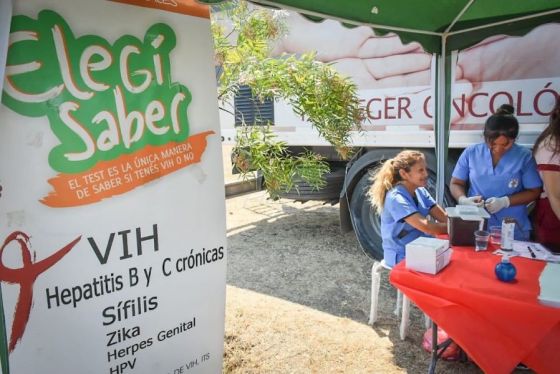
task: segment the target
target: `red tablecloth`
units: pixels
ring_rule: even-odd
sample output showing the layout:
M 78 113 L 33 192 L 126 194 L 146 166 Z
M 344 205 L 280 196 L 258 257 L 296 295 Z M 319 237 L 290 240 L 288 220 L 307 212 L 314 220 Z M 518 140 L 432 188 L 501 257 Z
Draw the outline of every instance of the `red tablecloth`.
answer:
M 510 373 L 518 363 L 523 362 L 538 373 L 560 374 L 560 308 L 548 307 L 540 304 L 537 299 L 540 292 L 539 277 L 545 266 L 545 262 L 516 257 L 511 259 L 517 270 L 517 277 L 514 283 L 506 283 L 498 281 L 493 270 L 502 257 L 491 254 L 491 251 L 475 252 L 473 248 L 463 247 L 454 247 L 451 261 L 448 266 L 435 276 L 405 269 L 404 261 L 395 266 L 390 274 L 390 282 L 397 287 L 449 334 L 486 373 L 493 374 Z

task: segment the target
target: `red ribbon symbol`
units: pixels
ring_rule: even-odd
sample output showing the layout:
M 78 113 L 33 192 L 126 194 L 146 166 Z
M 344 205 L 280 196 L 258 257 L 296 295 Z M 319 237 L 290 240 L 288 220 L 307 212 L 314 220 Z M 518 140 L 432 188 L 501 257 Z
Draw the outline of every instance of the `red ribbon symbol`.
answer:
M 29 248 L 29 236 L 23 232 L 15 231 L 6 238 L 0 250 L 0 281 L 4 281 L 8 283 L 20 285 L 20 293 L 16 304 L 9 345 L 9 352 L 12 352 L 24 333 L 30 314 L 33 298 L 33 285 L 38 276 L 62 259 L 80 240 L 81 236 L 77 238 L 50 256 L 38 262 L 34 262 L 31 257 L 31 252 Z M 16 269 L 6 267 L 3 263 L 2 258 L 3 252 L 6 246 L 13 241 L 18 241 L 21 251 L 23 266 Z

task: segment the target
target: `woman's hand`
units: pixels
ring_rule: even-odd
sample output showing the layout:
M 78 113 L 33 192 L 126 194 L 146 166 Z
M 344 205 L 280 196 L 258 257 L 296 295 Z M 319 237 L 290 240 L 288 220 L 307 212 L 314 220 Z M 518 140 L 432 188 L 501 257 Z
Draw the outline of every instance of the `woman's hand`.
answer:
M 465 195 L 458 197 L 458 204 L 461 205 L 467 205 L 476 206 L 480 207 L 484 205 L 484 201 L 480 195 L 473 196 L 469 197 L 467 197 Z
M 457 65 L 460 69 L 459 79 L 463 79 L 473 82 L 496 81 L 502 81 L 519 79 L 538 78 L 550 76 L 556 76 L 558 62 L 560 58 L 560 49 L 547 47 L 556 43 L 560 24 L 550 23 L 536 28 L 523 37 L 507 37 L 503 35 L 494 36 L 475 46 L 464 50 L 459 53 Z
M 404 219 L 407 223 L 418 230 L 430 235 L 434 235 L 443 234 L 447 233 L 447 222 L 431 222 L 428 218 L 423 216 L 419 213 L 416 213 L 409 216 Z
M 466 181 L 459 179 L 455 177 L 452 177 L 450 183 L 450 191 L 452 195 L 460 205 L 482 206 L 484 203 L 482 196 L 478 195 L 470 197 L 466 197 Z
M 510 201 L 508 197 L 506 196 L 502 196 L 504 197 L 492 197 L 486 200 L 485 202 L 485 206 L 489 213 L 494 214 L 505 208 L 509 207 L 510 205 Z

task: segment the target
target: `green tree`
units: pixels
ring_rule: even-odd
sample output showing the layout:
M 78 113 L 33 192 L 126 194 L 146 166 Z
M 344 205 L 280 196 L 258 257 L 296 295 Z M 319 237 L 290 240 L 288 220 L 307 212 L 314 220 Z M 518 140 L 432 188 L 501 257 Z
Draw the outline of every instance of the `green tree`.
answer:
M 336 150 L 343 160 L 350 156 L 350 131 L 358 128 L 363 118 L 355 86 L 349 79 L 339 75 L 332 66 L 316 61 L 313 53 L 296 56 L 284 54 L 280 57 L 272 58 L 270 54 L 273 43 L 285 34 L 286 29 L 282 19 L 283 12 L 261 8 L 254 8 L 241 0 L 229 2 L 226 6 L 219 6 L 219 13 L 213 12 L 212 30 L 215 44 L 216 62 L 220 67 L 218 98 L 224 102 L 231 102 L 241 86 L 246 85 L 250 87 L 255 97 L 262 101 L 266 99 L 283 100 L 290 104 L 296 114 L 309 122 Z M 234 155 L 236 167 L 243 173 L 253 170 L 262 170 L 265 186 L 271 197 L 276 197 L 280 191 L 291 190 L 294 180 L 300 179 L 317 188 L 321 188 L 325 183 L 323 176 L 329 170 L 329 166 L 319 155 L 309 152 L 295 155 L 290 153 L 286 144 L 276 139 L 269 127 L 243 125 L 238 131 Z M 218 14 L 227 18 L 231 24 L 230 30 L 216 19 Z

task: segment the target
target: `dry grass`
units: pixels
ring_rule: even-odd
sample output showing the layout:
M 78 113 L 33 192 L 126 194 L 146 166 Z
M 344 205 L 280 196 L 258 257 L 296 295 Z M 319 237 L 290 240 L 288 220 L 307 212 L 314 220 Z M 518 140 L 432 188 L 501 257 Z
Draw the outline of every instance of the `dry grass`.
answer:
M 393 343 L 386 337 L 381 337 L 370 327 L 345 318 L 337 317 L 276 298 L 229 286 L 227 291 L 225 355 L 224 368 L 225 373 L 400 373 L 407 372 L 393 363 Z

